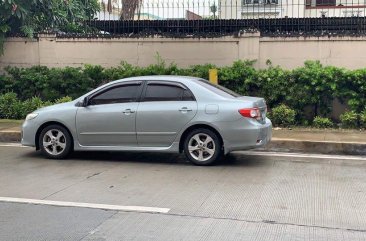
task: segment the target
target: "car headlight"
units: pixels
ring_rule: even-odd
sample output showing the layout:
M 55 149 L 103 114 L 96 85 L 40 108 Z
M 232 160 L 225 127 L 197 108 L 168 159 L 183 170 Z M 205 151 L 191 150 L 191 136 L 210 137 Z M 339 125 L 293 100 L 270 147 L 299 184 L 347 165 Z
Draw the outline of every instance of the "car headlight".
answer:
M 38 115 L 38 113 L 33 113 L 29 114 L 26 116 L 26 120 L 31 120 L 37 117 Z

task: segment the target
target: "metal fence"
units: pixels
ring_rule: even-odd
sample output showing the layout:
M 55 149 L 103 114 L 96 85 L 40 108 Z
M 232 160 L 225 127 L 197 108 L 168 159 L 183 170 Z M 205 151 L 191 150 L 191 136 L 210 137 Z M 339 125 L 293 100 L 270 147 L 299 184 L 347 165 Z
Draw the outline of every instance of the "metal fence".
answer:
M 308 18 L 331 17 L 364 17 L 366 9 L 365 0 L 100 0 L 101 10 L 97 17 L 101 20 L 117 20 L 121 19 L 132 20 L 172 20 L 183 19 L 188 20 L 211 19 L 251 19 L 274 18 Z
M 349 35 L 362 34 L 366 33 L 366 0 L 100 0 L 101 10 L 96 16 L 87 23 L 91 27 L 98 29 L 100 34 L 108 36 L 116 35 L 133 36 L 141 36 L 157 34 L 180 37 L 189 36 L 213 36 L 230 34 L 239 31 L 260 31 L 262 35 L 288 35 L 292 34 L 301 35 L 337 35 L 342 34 Z

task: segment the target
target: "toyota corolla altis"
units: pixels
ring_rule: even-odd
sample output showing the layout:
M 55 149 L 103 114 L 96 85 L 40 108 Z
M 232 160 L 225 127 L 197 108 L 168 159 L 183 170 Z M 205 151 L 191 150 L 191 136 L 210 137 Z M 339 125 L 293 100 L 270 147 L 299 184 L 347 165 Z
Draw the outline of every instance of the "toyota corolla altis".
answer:
M 22 145 L 37 147 L 47 157 L 57 159 L 65 158 L 71 151 L 138 151 L 161 152 L 184 152 L 187 158 L 193 163 L 199 165 L 209 165 L 218 160 L 221 155 L 237 150 L 244 150 L 262 147 L 271 140 L 272 130 L 272 123 L 266 116 L 267 107 L 264 98 L 242 96 L 221 86 L 212 84 L 205 80 L 193 77 L 171 76 L 144 76 L 124 79 L 108 83 L 90 92 L 71 102 L 46 107 L 35 111 L 28 115 L 22 127 Z

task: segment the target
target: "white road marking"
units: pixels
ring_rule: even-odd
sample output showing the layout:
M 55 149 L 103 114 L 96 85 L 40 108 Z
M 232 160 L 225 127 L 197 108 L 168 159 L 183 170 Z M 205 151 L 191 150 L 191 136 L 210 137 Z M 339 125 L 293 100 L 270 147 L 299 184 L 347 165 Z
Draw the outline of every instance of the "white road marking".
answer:
M 73 202 L 57 201 L 48 200 L 30 199 L 19 198 L 5 197 L 0 197 L 0 202 L 24 203 L 28 204 L 49 205 L 54 206 L 73 207 L 88 208 L 108 210 L 121 211 L 139 212 L 158 213 L 167 213 L 171 210 L 168 208 L 149 207 L 139 206 L 130 206 L 108 205 L 104 204 L 86 203 Z
M 287 157 L 308 158 L 327 159 L 346 160 L 365 160 L 366 162 L 366 158 L 365 156 L 345 155 L 336 155 L 316 154 L 297 153 L 277 152 L 256 151 L 238 151 L 233 153 L 239 153 L 244 155 L 259 156 L 283 157 Z

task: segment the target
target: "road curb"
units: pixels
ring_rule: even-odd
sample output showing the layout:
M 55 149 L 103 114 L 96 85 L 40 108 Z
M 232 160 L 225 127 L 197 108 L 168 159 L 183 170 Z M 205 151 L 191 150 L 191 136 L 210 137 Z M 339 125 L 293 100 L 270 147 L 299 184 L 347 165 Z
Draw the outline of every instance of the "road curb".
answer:
M 264 148 L 261 148 L 261 150 L 270 151 L 293 152 L 313 153 L 326 154 L 335 154 L 358 155 L 366 155 L 366 143 L 348 142 L 339 142 L 321 141 L 299 140 L 287 139 L 273 138 L 271 142 Z M 0 142 L 21 142 L 21 133 L 12 131 L 0 131 Z
M 0 142 L 20 142 L 21 140 L 21 132 L 7 131 L 0 131 Z
M 357 155 L 366 155 L 366 143 L 350 142 L 342 142 L 320 141 L 301 140 L 285 139 L 281 139 L 274 138 L 263 150 L 270 151 L 295 152 L 315 153 L 324 154 L 336 154 Z

